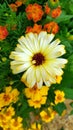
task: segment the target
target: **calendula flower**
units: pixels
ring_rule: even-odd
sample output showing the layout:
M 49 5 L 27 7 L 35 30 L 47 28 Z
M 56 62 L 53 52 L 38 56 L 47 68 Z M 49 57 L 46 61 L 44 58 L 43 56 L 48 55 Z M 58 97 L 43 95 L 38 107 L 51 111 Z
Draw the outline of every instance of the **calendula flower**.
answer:
M 57 23 L 55 22 L 50 22 L 44 25 L 44 30 L 48 32 L 49 33 L 53 33 L 54 34 L 58 33 L 59 29 L 59 27 Z
M 55 104 L 61 103 L 65 101 L 65 93 L 63 91 L 57 90 L 53 93 L 55 93 Z
M 42 29 L 42 25 L 34 24 L 34 26 L 33 27 L 29 26 L 26 28 L 26 33 L 32 32 L 35 33 L 39 34 L 40 33 Z
M 26 34 L 25 38 L 23 35 L 18 41 L 19 41 L 19 45 L 18 43 L 15 51 L 12 51 L 10 55 L 10 59 L 12 59 L 11 63 L 10 63 L 12 71 L 15 74 L 17 74 L 21 72 L 24 72 L 23 77 L 22 75 L 21 81 L 27 85 L 25 86 L 32 87 L 37 83 L 37 86 L 42 87 L 43 83 L 47 84 L 46 85 L 46 86 L 50 86 L 52 83 L 56 83 L 56 75 L 59 76 L 60 76 L 64 73 L 63 72 L 62 68 L 64 68 L 67 61 L 66 59 L 59 57 L 66 53 L 64 45 L 59 45 L 60 41 L 59 39 L 52 41 L 54 37 L 54 34 L 47 34 L 47 32 L 43 31 L 44 32 L 40 32 L 38 36 L 38 34 L 30 33 Z
M 52 121 L 54 118 L 56 114 L 57 113 L 50 108 L 49 107 L 47 112 L 43 110 L 43 111 L 40 112 L 40 117 L 41 115 L 42 121 L 43 121 L 47 123 Z
M 32 125 L 31 123 L 31 128 L 27 129 L 30 130 L 41 130 L 41 126 L 38 122 L 38 124 L 34 123 Z
M 44 13 L 42 9 L 42 6 L 36 3 L 32 4 L 30 4 L 25 8 L 27 9 L 25 9 L 28 20 L 34 20 L 32 21 L 36 22 L 42 19 L 42 17 Z
M 4 26 L 0 26 L 0 40 L 4 40 L 8 35 L 9 34 L 7 28 Z
M 51 15 L 53 18 L 56 18 L 60 16 L 62 12 L 61 7 L 57 7 L 57 8 L 52 10 Z

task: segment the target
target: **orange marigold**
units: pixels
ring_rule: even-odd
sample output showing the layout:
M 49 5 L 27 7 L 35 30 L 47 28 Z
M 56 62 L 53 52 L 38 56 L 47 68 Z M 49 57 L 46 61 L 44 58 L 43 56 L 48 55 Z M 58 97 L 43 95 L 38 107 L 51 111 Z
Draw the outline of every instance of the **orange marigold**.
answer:
M 34 26 L 33 27 L 29 26 L 26 28 L 26 33 L 33 32 L 33 33 L 37 33 L 37 34 L 41 32 L 42 28 L 42 25 L 34 24 Z
M 59 17 L 62 12 L 61 7 L 57 7 L 56 9 L 52 10 L 52 12 L 51 16 L 54 18 Z
M 12 10 L 13 12 L 17 12 L 17 5 L 12 3 L 12 4 L 9 5 L 9 6 Z
M 21 1 L 17 1 L 14 3 L 18 6 L 16 7 L 20 7 L 22 4 L 22 2 Z
M 59 29 L 59 27 L 57 23 L 55 22 L 51 22 L 44 25 L 44 30 L 50 33 L 54 33 L 54 34 L 58 33 Z
M 49 6 L 46 4 L 45 9 L 45 13 L 48 14 L 49 14 L 51 10 Z
M 0 40 L 1 40 L 5 39 L 8 35 L 8 31 L 6 27 L 7 26 L 0 26 Z
M 44 13 L 42 9 L 42 6 L 36 3 L 32 4 L 30 4 L 25 8 L 27 9 L 25 9 L 28 20 L 33 20 L 35 22 L 39 21 L 39 19 L 40 21 Z

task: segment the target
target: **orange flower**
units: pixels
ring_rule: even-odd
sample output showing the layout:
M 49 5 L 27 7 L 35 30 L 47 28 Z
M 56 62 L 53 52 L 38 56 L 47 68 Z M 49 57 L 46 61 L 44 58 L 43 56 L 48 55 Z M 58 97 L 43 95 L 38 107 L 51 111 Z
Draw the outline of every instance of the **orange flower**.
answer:
M 22 4 L 22 2 L 21 1 L 17 1 L 14 3 L 18 6 L 16 7 L 20 7 Z
M 26 29 L 26 33 L 32 32 L 35 33 L 40 33 L 42 29 L 42 25 L 34 24 L 33 28 L 30 26 L 29 25 Z
M 1 40 L 5 39 L 8 35 L 8 32 L 6 27 L 4 26 L 0 26 L 0 40 Z
M 45 13 L 48 14 L 49 14 L 51 9 L 50 8 L 46 3 L 45 9 Z
M 53 18 L 59 17 L 62 12 L 61 7 L 57 7 L 56 9 L 52 10 L 52 14 L 51 14 Z
M 58 33 L 59 29 L 59 27 L 57 23 L 55 22 L 51 22 L 44 25 L 44 30 L 50 33 L 54 33 L 54 34 Z
M 12 10 L 13 12 L 17 12 L 17 5 L 15 4 L 10 4 L 9 6 Z
M 26 8 L 25 10 L 27 15 L 28 20 L 33 20 L 35 22 L 39 21 L 39 19 L 40 21 L 44 13 L 42 9 L 42 6 L 36 3 L 32 4 L 29 4 Z

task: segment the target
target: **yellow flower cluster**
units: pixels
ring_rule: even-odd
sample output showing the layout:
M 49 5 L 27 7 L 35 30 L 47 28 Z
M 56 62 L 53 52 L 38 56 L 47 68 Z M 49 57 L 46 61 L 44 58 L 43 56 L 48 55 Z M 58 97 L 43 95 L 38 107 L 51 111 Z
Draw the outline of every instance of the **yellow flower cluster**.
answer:
M 31 124 L 31 128 L 27 129 L 30 130 L 41 130 L 41 125 L 39 124 L 36 125 L 36 123 L 32 123 L 34 124 Z
M 32 106 L 35 108 L 40 108 L 42 104 L 45 104 L 46 102 L 48 93 L 49 87 L 45 86 L 41 87 L 41 89 L 38 88 L 36 84 L 33 88 L 25 88 L 24 93 L 28 99 L 29 106 L 33 107 Z
M 0 111 L 3 107 L 7 106 L 13 102 L 13 103 L 17 103 L 16 102 L 18 99 L 19 92 L 16 88 L 14 89 L 13 90 L 11 86 L 8 86 L 7 88 L 6 86 L 4 92 L 0 93 Z
M 7 107 L 9 108 L 3 108 L 0 112 L 0 127 L 4 129 L 2 130 L 24 130 L 23 127 L 22 122 L 22 118 L 20 117 L 19 116 L 15 118 L 14 115 L 15 117 L 15 112 L 13 107 L 11 106 Z
M 43 111 L 40 112 L 40 117 L 41 115 L 42 121 L 43 121 L 47 123 L 53 120 L 56 114 L 57 113 L 53 110 L 51 109 L 53 108 L 48 107 L 48 108 L 47 112 L 43 110 Z

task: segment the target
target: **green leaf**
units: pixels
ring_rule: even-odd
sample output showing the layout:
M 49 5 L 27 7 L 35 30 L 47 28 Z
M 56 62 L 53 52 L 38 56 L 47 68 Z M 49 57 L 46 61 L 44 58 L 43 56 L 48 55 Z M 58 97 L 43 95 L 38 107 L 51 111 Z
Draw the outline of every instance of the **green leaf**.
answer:
M 55 22 L 59 23 L 67 21 L 71 19 L 72 17 L 73 19 L 73 15 L 67 15 L 64 13 L 63 12 L 60 16 L 55 19 Z
M 73 89 L 72 88 L 62 87 L 61 90 L 63 90 L 65 94 L 65 97 L 69 99 L 73 99 Z
M 64 103 L 60 103 L 56 105 L 55 104 L 54 108 L 58 113 L 60 116 L 62 113 L 66 108 L 65 104 Z

